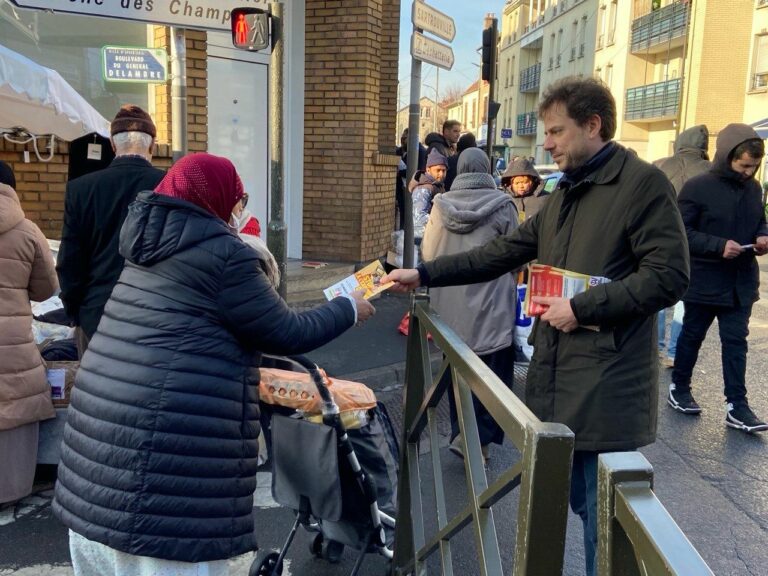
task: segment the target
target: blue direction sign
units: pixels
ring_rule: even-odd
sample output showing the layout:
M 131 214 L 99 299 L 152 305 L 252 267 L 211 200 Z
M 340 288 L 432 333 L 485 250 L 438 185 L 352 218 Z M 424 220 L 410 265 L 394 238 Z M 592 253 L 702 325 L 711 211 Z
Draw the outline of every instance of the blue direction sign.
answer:
M 510 128 L 502 128 L 501 131 L 501 138 L 512 138 L 513 134 L 513 130 Z
M 102 50 L 103 76 L 106 81 L 117 82 L 148 83 L 163 83 L 167 81 L 167 54 L 165 50 L 159 49 L 136 47 L 104 46 Z

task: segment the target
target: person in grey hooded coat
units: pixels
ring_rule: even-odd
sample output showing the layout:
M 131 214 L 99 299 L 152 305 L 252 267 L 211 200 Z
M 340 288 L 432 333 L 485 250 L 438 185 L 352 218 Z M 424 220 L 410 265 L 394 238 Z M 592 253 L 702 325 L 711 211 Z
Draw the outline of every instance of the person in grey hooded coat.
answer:
M 518 215 L 510 196 L 497 188 L 490 173 L 490 164 L 487 155 L 479 148 L 467 148 L 459 157 L 457 175 L 450 191 L 435 196 L 431 216 L 426 228 L 422 244 L 423 259 L 427 261 L 444 255 L 462 253 L 509 233 L 517 226 Z M 430 291 L 432 306 L 469 347 L 486 363 L 507 386 L 512 387 L 514 376 L 514 327 L 516 315 L 516 284 L 514 274 L 510 272 L 488 282 L 480 284 L 435 288 Z M 503 443 L 503 431 L 476 398 L 474 404 L 484 456 L 488 456 L 489 443 Z M 460 453 L 456 439 L 459 432 L 453 395 L 450 393 L 453 451 Z
M 663 171 L 670 181 L 678 195 L 683 187 L 687 180 L 709 171 L 712 166 L 708 155 L 709 133 L 706 125 L 698 125 L 682 131 L 678 136 L 675 142 L 675 152 L 673 156 L 657 160 L 654 164 Z M 663 359 L 664 365 L 671 369 L 674 365 L 678 339 L 681 331 L 684 311 L 683 302 L 679 301 L 673 308 L 673 318 L 671 324 L 669 342 L 666 338 L 666 310 L 661 310 L 658 315 L 658 344 L 659 354 Z
M 669 179 L 678 195 L 687 180 L 709 171 L 712 166 L 708 155 L 709 133 L 706 125 L 697 125 L 685 130 L 678 135 L 675 142 L 675 152 L 672 156 L 655 161 L 654 165 L 661 169 Z

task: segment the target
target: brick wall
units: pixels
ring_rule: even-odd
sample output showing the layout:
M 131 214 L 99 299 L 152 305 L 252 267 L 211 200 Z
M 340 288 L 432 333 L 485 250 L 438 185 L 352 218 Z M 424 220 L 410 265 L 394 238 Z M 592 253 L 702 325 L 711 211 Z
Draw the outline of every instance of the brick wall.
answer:
M 207 34 L 202 31 L 186 30 L 187 68 L 187 100 L 188 152 L 207 151 Z M 157 128 L 157 141 L 171 144 L 172 106 L 170 81 L 163 85 L 157 85 L 155 93 L 155 121 Z M 170 59 L 171 49 L 171 37 L 169 28 L 158 25 L 155 29 L 155 47 L 166 49 Z
M 17 182 L 17 191 L 26 217 L 35 222 L 47 237 L 59 239 L 63 222 L 64 195 L 67 180 L 69 157 L 69 144 L 56 139 L 54 155 L 50 162 L 40 162 L 32 150 L 32 144 L 21 145 L 9 143 L 0 137 L 0 160 L 9 163 L 14 170 Z M 206 44 L 207 36 L 205 32 L 187 31 L 188 123 L 189 151 L 205 151 L 207 147 L 207 81 Z M 157 167 L 166 168 L 171 165 L 171 151 L 170 144 L 171 128 L 170 83 L 156 88 L 156 113 L 154 119 L 158 129 L 156 154 L 152 161 Z M 168 28 L 157 27 L 155 31 L 156 46 L 169 48 Z M 48 157 L 47 147 L 49 139 L 39 139 L 38 145 L 42 157 Z M 30 163 L 24 163 L 24 150 L 30 151 Z
M 394 186 L 397 164 L 392 139 L 396 118 L 397 65 L 400 0 L 306 0 L 306 30 L 304 194 L 303 255 L 307 258 L 362 262 L 384 255 L 387 249 L 394 220 Z
M 753 42 L 751 26 L 754 13 L 754 2 L 750 0 L 728 0 L 728 27 L 722 26 L 723 10 L 722 2 L 697 2 L 692 5 L 696 19 L 691 34 L 699 37 L 694 42 L 700 46 L 700 52 L 689 51 L 691 76 L 698 75 L 698 82 L 686 77 L 687 86 L 682 87 L 689 117 L 694 114 L 695 122 L 687 125 L 706 124 L 710 133 L 710 155 L 714 153 L 714 138 L 721 129 L 731 122 L 740 122 L 743 116 L 745 100 L 745 80 L 748 76 L 749 57 Z M 707 89 L 700 88 L 707 85 Z
M 46 163 L 39 162 L 33 152 L 31 143 L 24 145 L 12 144 L 0 138 L 0 160 L 9 163 L 14 171 L 17 183 L 16 190 L 27 218 L 35 222 L 47 237 L 59 238 L 63 221 L 64 191 L 68 168 L 68 144 L 57 139 L 54 148 L 55 152 L 51 161 Z M 38 147 L 43 157 L 47 157 L 48 139 L 38 139 Z M 23 154 L 25 149 L 30 151 L 30 163 L 24 163 Z

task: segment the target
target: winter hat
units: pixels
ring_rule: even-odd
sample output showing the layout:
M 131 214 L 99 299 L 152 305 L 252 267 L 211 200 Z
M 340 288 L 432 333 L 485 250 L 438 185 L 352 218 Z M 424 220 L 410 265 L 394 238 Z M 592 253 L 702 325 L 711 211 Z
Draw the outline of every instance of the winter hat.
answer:
M 185 156 L 173 165 L 155 189 L 157 193 L 187 201 L 228 222 L 235 204 L 241 200 L 244 194 L 243 185 L 232 162 L 225 158 L 205 153 L 196 153 Z
M 426 167 L 428 168 L 432 166 L 442 165 L 447 167 L 448 163 L 447 158 L 435 149 L 433 148 L 429 154 L 427 158 Z
M 6 163 L 0 160 L 0 184 L 5 184 L 15 189 L 16 187 L 16 182 L 14 173 L 11 167 Z
M 541 180 L 541 179 L 533 164 L 527 159 L 521 157 L 510 164 L 502 176 L 502 185 L 509 186 L 513 178 L 517 176 L 529 176 L 533 181 L 534 189 Z
M 123 132 L 136 131 L 148 134 L 154 139 L 156 136 L 156 127 L 149 114 L 139 107 L 131 104 L 126 104 L 121 107 L 111 124 L 111 136 Z

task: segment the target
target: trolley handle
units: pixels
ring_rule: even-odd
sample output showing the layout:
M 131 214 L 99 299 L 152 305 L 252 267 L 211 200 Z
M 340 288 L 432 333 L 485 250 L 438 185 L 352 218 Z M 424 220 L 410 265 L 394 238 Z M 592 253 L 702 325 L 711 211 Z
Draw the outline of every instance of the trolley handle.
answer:
M 289 360 L 298 364 L 308 372 L 317 388 L 321 398 L 328 408 L 334 406 L 334 412 L 339 412 L 336 406 L 332 395 L 328 389 L 323 374 L 317 364 L 312 361 L 305 356 L 301 355 L 287 356 Z
M 287 360 L 303 369 L 309 374 L 319 393 L 324 405 L 323 410 L 323 415 L 339 415 L 339 410 L 328 388 L 323 374 L 318 365 L 305 356 L 301 355 L 286 356 L 282 357 L 268 354 L 262 356 L 276 360 Z

